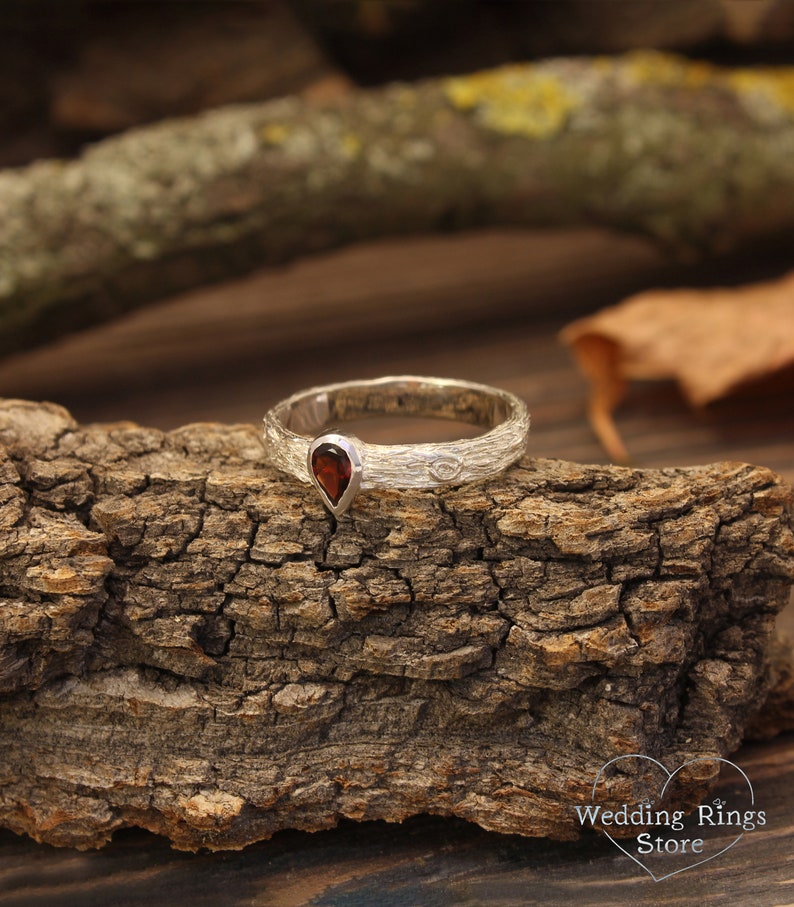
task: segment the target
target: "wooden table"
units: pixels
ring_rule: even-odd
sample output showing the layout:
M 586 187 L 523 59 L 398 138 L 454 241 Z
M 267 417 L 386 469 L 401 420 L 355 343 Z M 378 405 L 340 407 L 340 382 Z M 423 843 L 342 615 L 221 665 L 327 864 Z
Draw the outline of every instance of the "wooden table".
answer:
M 530 454 L 593 462 L 605 462 L 585 419 L 586 385 L 555 336 L 566 321 L 648 286 L 732 282 L 774 272 L 775 262 L 754 255 L 702 266 L 669 263 L 641 242 L 590 232 L 536 234 L 503 232 L 385 243 L 351 249 L 164 302 L 116 322 L 0 364 L 0 394 L 63 402 L 80 421 L 132 420 L 168 429 L 189 421 L 258 422 L 269 405 L 303 386 L 355 377 L 407 373 L 460 377 L 500 385 L 525 397 L 533 417 Z M 642 904 L 750 904 L 761 907 L 794 903 L 794 737 L 786 734 L 772 742 L 747 744 L 733 757 L 753 781 L 758 804 L 768 812 L 768 825 L 747 834 L 729 854 L 658 884 L 605 839 L 592 834 L 571 845 L 490 833 L 457 820 L 421 816 L 399 825 L 344 823 L 332 831 L 310 834 L 288 831 L 239 853 L 181 854 L 153 835 L 133 830 L 121 833 L 101 852 L 60 851 L 0 832 L 0 906 L 175 905 L 325 905 L 329 907 L 446 905 L 611 904 L 618 900 Z M 670 383 L 635 386 L 617 419 L 637 466 L 682 465 L 729 459 L 766 464 L 794 482 L 794 428 L 790 388 L 784 382 L 693 414 Z M 790 606 L 781 622 L 794 628 Z

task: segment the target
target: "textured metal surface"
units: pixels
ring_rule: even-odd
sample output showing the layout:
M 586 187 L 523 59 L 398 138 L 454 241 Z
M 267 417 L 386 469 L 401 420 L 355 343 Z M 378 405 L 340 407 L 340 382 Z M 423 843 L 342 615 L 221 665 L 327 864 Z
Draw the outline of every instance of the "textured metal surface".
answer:
M 307 456 L 313 438 L 327 429 L 329 420 L 350 420 L 367 416 L 396 415 L 424 416 L 473 423 L 489 429 L 477 437 L 444 442 L 391 445 L 370 444 L 349 435 L 359 454 L 362 465 L 361 488 L 425 488 L 476 481 L 496 474 L 520 458 L 525 452 L 529 427 L 529 415 L 522 401 L 506 391 L 470 382 L 411 376 L 393 376 L 373 380 L 341 383 L 301 391 L 274 407 L 264 418 L 264 440 L 269 459 L 277 467 L 308 483 L 311 479 L 307 466 Z

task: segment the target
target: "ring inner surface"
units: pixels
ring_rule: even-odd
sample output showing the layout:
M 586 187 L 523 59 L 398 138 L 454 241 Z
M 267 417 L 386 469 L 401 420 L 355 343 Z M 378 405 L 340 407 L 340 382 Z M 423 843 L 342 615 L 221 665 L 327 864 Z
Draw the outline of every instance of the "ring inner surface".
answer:
M 311 394 L 296 401 L 279 414 L 285 427 L 299 434 L 314 435 L 333 423 L 348 422 L 377 417 L 421 417 L 456 421 L 493 429 L 508 418 L 509 408 L 507 401 L 496 395 L 452 383 L 442 387 L 417 381 L 400 381 L 384 385 L 355 385 Z

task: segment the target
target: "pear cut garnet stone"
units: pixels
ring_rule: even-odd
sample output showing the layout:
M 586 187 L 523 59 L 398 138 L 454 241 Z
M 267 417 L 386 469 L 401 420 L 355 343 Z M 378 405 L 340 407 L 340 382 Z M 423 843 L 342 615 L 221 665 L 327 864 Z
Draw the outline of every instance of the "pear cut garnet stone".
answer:
M 343 449 L 333 443 L 322 443 L 313 451 L 311 459 L 312 472 L 318 483 L 334 506 L 337 506 L 349 485 L 352 472 L 352 464 L 349 456 Z

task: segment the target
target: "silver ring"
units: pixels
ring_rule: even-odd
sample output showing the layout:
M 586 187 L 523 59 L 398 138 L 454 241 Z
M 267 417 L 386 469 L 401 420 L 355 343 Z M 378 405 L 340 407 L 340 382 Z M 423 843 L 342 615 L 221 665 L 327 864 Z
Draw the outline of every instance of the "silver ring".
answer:
M 314 485 L 330 511 L 338 517 L 347 510 L 360 490 L 383 488 L 428 488 L 466 483 L 492 477 L 516 461 L 525 453 L 530 421 L 525 404 L 510 392 L 464 381 L 412 376 L 394 376 L 377 379 L 345 382 L 303 390 L 276 405 L 264 418 L 264 440 L 271 464 L 303 481 Z M 489 429 L 480 436 L 439 443 L 369 444 L 341 430 L 340 423 L 383 415 L 428 417 L 466 422 Z

